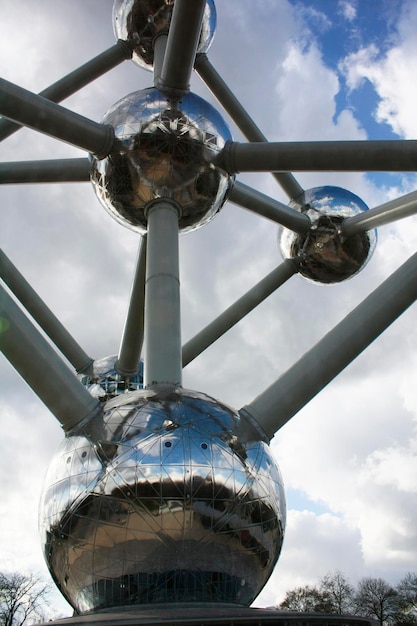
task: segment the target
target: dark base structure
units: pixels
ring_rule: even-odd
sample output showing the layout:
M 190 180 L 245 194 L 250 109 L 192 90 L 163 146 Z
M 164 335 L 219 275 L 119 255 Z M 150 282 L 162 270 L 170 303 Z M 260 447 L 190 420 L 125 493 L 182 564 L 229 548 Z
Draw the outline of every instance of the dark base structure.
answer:
M 117 612 L 111 611 L 102 611 L 75 616 L 49 623 L 44 626 L 142 626 L 146 625 L 161 626 L 259 626 L 376 626 L 376 622 L 370 619 L 348 615 L 277 611 L 276 609 L 249 608 L 236 605 L 214 603 L 168 604 L 144 605 L 140 607 L 127 606 L 119 608 Z

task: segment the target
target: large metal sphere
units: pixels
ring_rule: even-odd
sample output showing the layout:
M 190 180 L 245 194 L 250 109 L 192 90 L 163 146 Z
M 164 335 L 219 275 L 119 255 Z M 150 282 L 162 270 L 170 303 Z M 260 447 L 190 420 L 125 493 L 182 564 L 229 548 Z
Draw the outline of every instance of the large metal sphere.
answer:
M 367 205 L 357 196 L 351 192 L 341 188 L 332 186 L 324 186 L 307 190 L 301 196 L 290 203 L 291 207 L 307 215 L 311 222 L 311 229 L 306 233 L 299 234 L 284 228 L 279 230 L 279 243 L 284 258 L 296 259 L 299 264 L 299 273 L 309 280 L 325 284 L 337 283 L 356 275 L 366 265 L 373 253 L 376 242 L 376 231 L 365 232 L 349 237 L 344 236 L 341 230 L 341 224 L 345 218 L 368 210 Z
M 279 556 L 285 527 L 285 500 L 281 476 L 266 443 L 260 440 L 252 426 L 236 412 L 206 395 L 173 387 L 158 391 L 146 390 L 131 392 L 108 401 L 103 417 L 66 437 L 47 472 L 41 505 L 40 524 L 44 553 L 51 573 L 65 597 L 78 612 L 118 606 L 164 602 L 222 602 L 249 605 L 264 586 Z
M 179 225 L 182 232 L 194 229 L 210 221 L 223 204 L 234 179 L 211 161 L 231 138 L 230 131 L 218 112 L 208 103 L 194 94 L 188 94 L 177 104 L 171 102 L 157 89 L 151 88 L 130 94 L 114 105 L 104 117 L 103 123 L 113 126 L 118 142 L 116 150 L 103 160 L 92 159 L 91 179 L 99 200 L 114 218 L 124 225 L 142 233 L 147 230 L 146 207 L 151 201 L 163 198 L 174 200 L 182 209 Z
M 162 33 L 168 32 L 175 0 L 115 0 L 113 7 L 113 27 L 115 35 L 118 39 L 137 41 L 134 48 L 132 59 L 136 64 L 147 69 L 152 69 L 154 60 L 153 44 L 155 37 Z M 213 0 L 206 0 L 203 22 L 197 52 L 207 52 L 213 39 L 216 27 L 216 10 Z

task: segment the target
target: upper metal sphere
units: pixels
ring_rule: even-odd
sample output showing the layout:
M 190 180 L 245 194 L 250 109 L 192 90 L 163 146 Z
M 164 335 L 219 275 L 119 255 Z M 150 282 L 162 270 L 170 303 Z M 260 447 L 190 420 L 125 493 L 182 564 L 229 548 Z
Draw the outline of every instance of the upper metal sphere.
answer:
M 147 69 L 152 69 L 154 58 L 153 44 L 155 37 L 162 33 L 168 32 L 175 0 L 115 0 L 113 7 L 113 27 L 115 35 L 118 39 L 133 40 L 137 43 L 134 48 L 132 59 L 136 64 Z M 216 27 L 216 10 L 213 0 L 206 0 L 203 22 L 197 52 L 206 52 L 209 48 L 213 39 Z
M 226 172 L 212 163 L 214 157 L 231 137 L 229 130 L 219 113 L 208 103 L 201 98 L 191 93 L 183 97 L 180 103 L 171 102 L 155 87 L 130 94 L 115 104 L 103 118 L 103 123 L 113 126 L 118 142 L 116 149 L 107 157 L 101 160 L 92 158 L 91 179 L 99 200 L 115 219 L 134 230 L 144 233 L 147 229 L 146 208 L 151 201 L 163 198 L 174 200 L 182 209 L 179 225 L 182 231 L 192 230 L 210 221 L 222 206 L 233 180 Z
M 172 387 L 166 389 L 134 391 L 108 401 L 101 416 L 66 437 L 47 471 L 40 510 L 40 527 L 44 552 L 50 572 L 64 596 L 77 611 L 162 602 L 223 602 L 249 605 L 269 578 L 281 550 L 285 524 L 285 499 L 281 475 L 267 445 L 249 422 L 235 411 L 203 394 Z
M 290 206 L 307 215 L 311 222 L 311 229 L 306 233 L 299 234 L 284 228 L 280 229 L 279 234 L 280 247 L 284 258 L 298 259 L 299 267 L 299 274 L 312 281 L 327 284 L 340 282 L 357 274 L 368 262 L 374 250 L 376 242 L 376 231 L 365 232 L 349 237 L 344 236 L 340 227 L 345 218 L 359 213 L 368 209 L 367 205 L 356 195 L 342 188 L 331 186 L 324 186 L 307 190 L 299 197 L 290 203 Z

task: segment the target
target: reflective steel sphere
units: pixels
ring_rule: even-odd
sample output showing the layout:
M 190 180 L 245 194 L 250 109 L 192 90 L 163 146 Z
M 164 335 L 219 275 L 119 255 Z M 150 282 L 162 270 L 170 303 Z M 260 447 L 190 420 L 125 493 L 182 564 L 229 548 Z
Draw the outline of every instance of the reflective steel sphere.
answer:
M 113 7 L 113 27 L 115 36 L 119 39 L 136 41 L 132 59 L 137 65 L 152 70 L 154 58 L 153 46 L 154 38 L 160 34 L 168 31 L 171 19 L 173 7 L 175 0 L 115 0 Z M 198 52 L 207 52 L 213 39 L 216 27 L 216 10 L 213 0 L 206 0 L 206 4 L 198 47 Z
M 77 611 L 160 602 L 222 602 L 249 605 L 264 586 L 279 556 L 285 527 L 285 500 L 281 476 L 268 447 L 250 423 L 235 411 L 206 395 L 173 387 L 165 389 L 134 391 L 108 401 L 101 416 L 66 437 L 47 472 L 41 504 L 40 526 L 45 557 L 52 576 L 65 597 Z
M 231 137 L 229 130 L 219 113 L 208 103 L 194 94 L 189 94 L 176 104 L 170 101 L 157 89 L 152 88 L 130 94 L 114 105 L 104 117 L 103 123 L 113 126 L 118 140 L 117 149 L 103 160 L 92 158 L 91 179 L 99 200 L 114 218 L 124 225 L 142 233 L 147 232 L 146 207 L 149 202 L 162 198 L 172 199 L 181 207 L 180 228 L 183 232 L 194 229 L 210 221 L 223 205 L 233 180 L 226 172 L 213 164 L 213 159 Z
M 88 390 L 92 396 L 97 398 L 103 402 L 118 395 L 124 394 L 130 391 L 141 389 L 143 388 L 143 361 L 139 362 L 137 375 L 127 378 L 118 373 L 116 366 L 117 356 L 113 355 L 93 361 L 93 371 L 88 375 L 83 374 L 79 376 L 80 381 Z
M 279 230 L 279 241 L 282 254 L 284 258 L 298 259 L 299 265 L 299 274 L 312 281 L 327 284 L 340 282 L 357 274 L 368 262 L 374 250 L 376 242 L 376 231 L 370 231 L 347 237 L 342 234 L 340 226 L 345 218 L 359 213 L 368 209 L 367 205 L 356 195 L 342 188 L 330 186 L 309 189 L 298 198 L 290 203 L 291 207 L 307 215 L 311 222 L 311 228 L 308 233 L 299 234 L 284 228 Z

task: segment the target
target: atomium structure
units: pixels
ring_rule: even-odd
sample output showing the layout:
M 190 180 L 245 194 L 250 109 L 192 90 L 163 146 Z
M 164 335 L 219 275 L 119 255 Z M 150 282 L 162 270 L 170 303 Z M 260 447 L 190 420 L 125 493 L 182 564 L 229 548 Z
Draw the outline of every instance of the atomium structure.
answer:
M 416 192 L 372 209 L 350 191 L 330 186 L 303 190 L 291 171 L 416 171 L 416 141 L 269 143 L 206 57 L 214 32 L 217 17 L 213 0 L 114 0 L 113 21 L 117 44 L 37 96 L 3 79 L 0 83 L 0 138 L 4 139 L 23 125 L 75 145 L 88 153 L 84 159 L 3 163 L 0 168 L 1 183 L 91 181 L 98 200 L 116 221 L 143 236 L 119 353 L 96 360 L 89 357 L 54 316 L 3 252 L 0 257 L 1 279 L 2 352 L 63 426 L 65 438 L 47 470 L 40 511 L 41 540 L 47 565 L 56 584 L 77 614 L 89 615 L 102 611 L 134 610 L 143 617 L 145 607 L 169 607 L 175 616 L 152 612 L 154 622 L 185 620 L 178 607 L 211 607 L 213 619 L 246 623 L 253 619 L 245 610 L 262 590 L 278 559 L 284 538 L 286 510 L 282 477 L 268 446 L 271 438 L 283 425 L 413 303 L 417 295 L 417 256 L 412 257 L 280 378 L 253 401 L 237 410 L 199 391 L 182 387 L 182 369 L 295 273 L 315 283 L 337 283 L 353 277 L 368 263 L 376 244 L 375 227 L 417 212 Z M 178 234 L 192 231 L 212 221 L 229 199 L 279 225 L 278 240 L 285 261 L 185 345 L 181 345 Z M 61 106 L 57 102 L 130 57 L 140 67 L 154 72 L 150 88 L 130 93 L 115 103 L 98 124 Z M 235 180 L 238 172 L 271 172 L 290 198 L 287 206 Z M 194 68 L 249 142 L 235 143 L 221 112 L 189 90 L 189 80 Z M 276 614 L 265 612 L 258 621 L 278 621 Z M 69 370 L 59 352 L 75 367 L 78 378 Z M 202 618 L 188 612 L 189 623 L 201 623 Z M 29 316 L 43 329 L 50 341 L 46 341 Z

